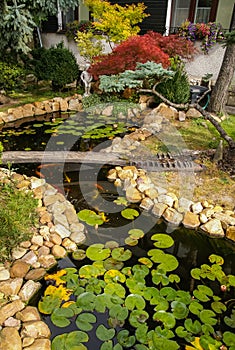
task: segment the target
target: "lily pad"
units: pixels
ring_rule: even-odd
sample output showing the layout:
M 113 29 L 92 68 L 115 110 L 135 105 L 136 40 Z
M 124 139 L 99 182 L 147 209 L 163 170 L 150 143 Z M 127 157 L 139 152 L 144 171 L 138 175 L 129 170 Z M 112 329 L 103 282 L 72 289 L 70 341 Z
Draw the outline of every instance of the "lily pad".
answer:
M 132 255 L 132 253 L 129 249 L 125 249 L 122 247 L 118 248 L 113 249 L 111 254 L 113 259 L 117 260 L 118 261 L 126 261 L 130 259 Z
M 106 341 L 112 339 L 115 335 L 115 329 L 111 328 L 111 329 L 106 328 L 105 326 L 101 324 L 101 325 L 98 326 L 96 330 L 96 335 L 98 339 L 102 341 Z
M 171 313 L 164 311 L 160 310 L 162 311 L 157 311 L 153 316 L 153 320 L 155 321 L 162 322 L 164 326 L 165 327 L 169 329 L 174 328 L 176 323 L 176 321 L 174 315 Z
M 100 271 L 99 270 L 96 266 L 90 265 L 86 265 L 82 266 L 79 270 L 79 274 L 80 278 L 86 278 L 88 279 L 92 277 L 96 277 L 100 275 Z
M 122 306 L 118 304 L 112 306 L 109 311 L 109 316 L 113 318 L 115 318 L 119 321 L 123 321 L 128 318 L 129 313 L 127 308 Z
M 134 310 L 130 312 L 129 320 L 130 324 L 134 327 L 137 328 L 141 325 L 145 323 L 149 317 L 149 314 L 144 310 Z
M 137 217 L 139 216 L 139 212 L 137 210 L 129 208 L 127 208 L 121 211 L 121 215 L 125 218 L 130 220 L 134 220 L 136 216 Z
M 131 246 L 136 246 L 138 243 L 138 239 L 134 239 L 131 237 L 127 237 L 125 240 L 125 244 Z
M 86 209 L 83 209 L 77 214 L 79 219 L 82 221 L 85 221 L 88 225 L 93 226 L 97 225 L 101 225 L 105 222 L 102 219 L 102 217 L 94 212 L 94 211 Z
M 89 339 L 86 333 L 79 331 L 73 331 L 73 332 L 62 334 L 55 337 L 52 341 L 52 350 L 68 350 L 66 349 L 75 350 L 87 350 L 86 346 L 81 343 L 83 342 L 87 342 Z
M 151 238 L 151 240 L 156 241 L 154 244 L 157 248 L 169 248 L 174 245 L 174 241 L 172 237 L 166 234 L 160 233 L 156 234 L 154 234 Z
M 119 271 L 114 269 L 110 269 L 112 270 L 107 271 L 104 276 L 104 280 L 106 283 L 113 282 L 119 282 L 124 283 L 126 279 L 125 275 Z
M 85 332 L 92 330 L 93 326 L 93 325 L 91 324 L 96 322 L 96 316 L 90 313 L 81 313 L 83 314 L 79 314 L 76 319 L 76 323 L 77 327 L 83 331 L 87 331 Z
M 216 314 L 211 310 L 207 309 L 205 309 L 201 311 L 199 316 L 201 321 L 206 324 L 208 324 L 212 326 L 217 324 Z
M 189 311 L 186 305 L 183 303 L 179 301 L 172 301 L 171 304 L 171 309 L 175 318 L 178 319 L 182 319 L 186 318 L 189 312 Z
M 82 249 L 79 249 L 77 250 L 72 253 L 72 258 L 75 260 L 79 260 L 77 261 L 83 260 L 86 256 L 86 251 Z
M 118 283 L 110 282 L 109 284 L 108 282 L 104 289 L 104 293 L 110 294 L 112 295 L 116 295 L 120 297 L 120 298 L 124 298 L 126 293 L 126 291 L 124 287 Z
M 51 316 L 51 320 L 54 325 L 61 328 L 68 326 L 70 323 L 69 317 L 70 318 L 74 316 L 74 312 L 71 309 L 67 308 L 55 308 Z
M 129 234 L 131 238 L 135 239 L 139 239 L 145 236 L 143 235 L 145 234 L 143 230 L 139 229 L 132 229 L 128 231 L 128 235 Z
M 93 261 L 100 260 L 104 260 L 110 256 L 111 250 L 108 248 L 104 248 L 104 244 L 99 243 L 97 244 L 93 244 L 87 248 L 86 253 L 87 257 L 91 260 Z
M 129 348 L 133 346 L 135 343 L 135 336 L 133 335 L 130 336 L 128 330 L 121 330 L 117 335 L 117 339 L 120 345 L 124 346 L 125 348 Z
M 122 261 L 119 261 L 113 258 L 106 258 L 108 259 L 104 260 L 104 268 L 107 270 L 113 269 L 120 270 L 123 268 L 124 264 Z
M 125 300 L 125 306 L 130 310 L 134 310 L 135 308 L 140 310 L 144 309 L 146 304 L 144 298 L 141 296 L 137 294 L 129 294 Z
M 96 298 L 95 294 L 91 292 L 85 292 L 81 294 L 77 297 L 77 298 L 76 302 L 77 306 L 82 308 L 82 309 L 86 311 L 90 311 L 94 310 L 95 306 L 95 302 Z

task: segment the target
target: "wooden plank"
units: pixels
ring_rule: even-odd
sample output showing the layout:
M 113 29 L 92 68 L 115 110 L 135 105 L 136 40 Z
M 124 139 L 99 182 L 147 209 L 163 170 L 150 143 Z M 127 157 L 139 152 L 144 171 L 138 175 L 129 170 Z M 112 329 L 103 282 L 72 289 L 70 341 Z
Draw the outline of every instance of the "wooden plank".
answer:
M 61 151 L 6 151 L 2 155 L 2 163 L 7 164 L 8 162 L 13 163 L 70 163 L 105 164 L 120 165 L 122 166 L 128 163 L 126 160 L 121 159 L 116 155 L 111 153 L 95 152 L 85 152 L 71 151 L 69 152 Z

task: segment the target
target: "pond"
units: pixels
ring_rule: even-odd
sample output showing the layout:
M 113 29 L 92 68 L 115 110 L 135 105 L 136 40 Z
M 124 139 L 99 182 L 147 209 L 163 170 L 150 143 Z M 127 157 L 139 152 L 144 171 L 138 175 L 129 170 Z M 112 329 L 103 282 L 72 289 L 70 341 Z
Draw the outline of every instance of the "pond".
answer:
M 234 245 L 225 240 L 210 238 L 200 232 L 179 228 L 170 227 L 163 221 L 140 209 L 137 204 L 126 203 L 123 191 L 107 181 L 106 176 L 110 166 L 97 167 L 93 164 L 83 164 L 82 168 L 77 164 L 30 164 L 14 164 L 13 168 L 20 173 L 42 177 L 62 191 L 75 207 L 79 217 L 87 227 L 87 241 L 77 251 L 58 262 L 58 267 L 47 276 L 38 306 L 43 318 L 49 324 L 52 334 L 52 350 L 112 350 L 133 349 L 138 350 L 173 349 L 207 349 L 218 349 L 223 345 L 234 350 L 235 344 L 234 332 L 235 324 L 235 249 Z M 51 150 L 65 150 L 68 139 L 74 137 L 73 150 L 88 150 L 96 145 L 96 140 L 101 143 L 109 138 L 129 132 L 137 124 L 133 121 L 127 123 L 114 120 L 110 124 L 110 119 L 103 116 L 96 121 L 86 114 L 81 121 L 77 115 L 63 118 L 43 117 L 36 121 L 23 123 L 18 130 L 11 129 L 2 129 L 2 139 L 5 150 L 43 150 L 50 139 Z M 63 180 L 58 183 L 58 178 Z

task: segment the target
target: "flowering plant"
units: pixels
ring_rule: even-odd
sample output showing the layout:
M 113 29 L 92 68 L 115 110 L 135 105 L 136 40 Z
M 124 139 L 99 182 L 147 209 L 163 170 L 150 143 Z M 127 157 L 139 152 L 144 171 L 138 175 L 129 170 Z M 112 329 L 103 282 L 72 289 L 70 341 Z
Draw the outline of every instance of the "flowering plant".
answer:
M 188 40 L 193 41 L 200 40 L 202 41 L 201 46 L 202 50 L 206 53 L 208 53 L 209 49 L 217 42 L 224 39 L 224 32 L 222 27 L 221 24 L 219 24 L 214 22 L 210 22 L 206 24 L 204 23 L 192 23 L 188 20 L 184 21 L 179 28 L 179 35 L 187 38 Z

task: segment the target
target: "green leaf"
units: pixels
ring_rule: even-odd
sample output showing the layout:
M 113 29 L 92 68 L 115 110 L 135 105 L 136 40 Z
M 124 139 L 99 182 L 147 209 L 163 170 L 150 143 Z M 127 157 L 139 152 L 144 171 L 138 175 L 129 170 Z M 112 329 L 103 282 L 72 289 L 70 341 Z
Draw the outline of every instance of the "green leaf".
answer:
M 96 316 L 90 313 L 81 313 L 83 314 L 79 314 L 76 319 L 76 323 L 77 327 L 83 331 L 88 331 L 92 330 L 93 326 L 91 324 L 96 322 Z
M 132 239 L 139 239 L 145 236 L 143 235 L 145 234 L 143 230 L 139 229 L 132 229 L 128 231 L 128 233 Z
M 149 314 L 144 310 L 134 310 L 130 312 L 129 320 L 130 324 L 134 327 L 137 328 L 141 325 L 145 323 L 145 321 L 149 318 Z
M 145 344 L 147 343 L 147 336 L 148 328 L 147 324 L 143 324 L 139 325 L 135 332 L 135 336 L 138 342 Z
M 223 340 L 227 346 L 231 346 L 235 347 L 235 334 L 228 331 L 227 331 L 225 332 L 224 332 L 223 336 Z
M 215 254 L 212 254 L 209 256 L 209 260 L 211 263 L 215 263 L 219 265 L 223 265 L 224 263 L 224 259 L 222 257 Z
M 55 337 L 54 337 L 52 341 L 51 348 L 53 350 L 61 350 L 65 349 L 65 342 L 67 338 L 67 334 L 66 333 L 64 334 L 59 335 Z
M 61 328 L 68 326 L 70 324 L 70 320 L 67 319 L 70 318 L 74 316 L 74 312 L 71 309 L 67 308 L 56 308 L 53 312 L 51 316 L 51 319 L 52 323 L 58 327 L 62 327 Z
M 184 325 L 187 331 L 189 331 L 189 332 L 194 334 L 198 334 L 200 333 L 202 328 L 201 329 L 201 325 L 199 321 L 197 320 L 196 319 L 193 323 L 192 319 L 186 319 L 184 323 Z
M 176 350 L 180 348 L 176 341 L 170 340 L 159 336 L 154 332 L 152 335 L 152 339 L 154 347 L 154 349 L 169 350 Z
M 235 328 L 235 308 L 233 308 L 233 310 L 230 316 L 231 317 L 225 316 L 224 320 L 225 324 L 232 328 Z
M 171 304 L 171 309 L 175 318 L 178 319 L 182 319 L 186 318 L 189 312 L 189 311 L 186 305 L 183 303 L 179 301 L 172 301 Z
M 212 309 L 217 313 L 221 313 L 225 312 L 227 308 L 226 307 L 224 303 L 223 305 L 223 303 L 219 301 L 214 301 L 216 302 L 212 302 L 211 305 Z
M 154 234 L 151 238 L 151 240 L 156 241 L 154 244 L 157 248 L 169 248 L 174 245 L 174 241 L 171 236 L 170 236 L 166 234 L 160 233 L 158 234 Z
M 201 269 L 197 268 L 193 268 L 195 269 L 192 269 L 190 273 L 191 273 L 191 276 L 195 279 L 200 280 L 201 274 Z
M 84 278 L 88 279 L 92 277 L 96 277 L 99 276 L 100 272 L 99 274 L 99 269 L 96 267 L 92 265 L 83 265 L 79 270 L 79 274 L 80 278 Z
M 144 298 L 141 296 L 137 294 L 131 294 L 127 296 L 125 300 L 125 307 L 126 305 L 127 309 L 132 310 L 135 308 L 140 309 L 138 310 L 144 309 L 146 304 Z
M 85 250 L 81 249 L 79 249 L 73 252 L 72 253 L 72 257 L 74 260 L 78 260 L 78 261 L 82 260 L 86 257 L 86 253 Z
M 95 307 L 95 305 L 96 297 L 94 293 L 90 292 L 84 292 L 77 297 L 77 301 L 76 302 L 77 306 L 82 308 L 83 310 L 88 311 L 93 311 Z
M 193 293 L 194 296 L 199 300 L 203 302 L 206 302 L 210 300 L 210 298 L 208 298 L 213 296 L 213 292 L 212 289 L 204 285 L 198 285 L 197 288 L 199 290 L 194 290 Z
M 119 321 L 123 321 L 128 318 L 129 313 L 127 308 L 122 306 L 118 304 L 113 306 L 112 306 L 109 311 L 109 316 L 118 320 Z
M 113 249 L 111 255 L 112 253 L 112 258 L 118 261 L 126 261 L 130 259 L 132 255 L 132 253 L 129 249 L 125 249 L 122 247 L 118 248 L 115 248 Z
M 56 297 L 52 295 L 47 295 L 43 297 L 42 301 L 39 301 L 38 306 L 39 311 L 44 314 L 51 314 L 55 308 L 56 308 L 60 307 L 62 300 L 58 297 Z
M 106 341 L 101 345 L 100 350 L 113 350 L 113 342 L 111 340 L 107 340 L 109 341 Z
M 72 349 L 72 347 L 74 347 L 79 343 L 88 342 L 89 340 L 89 335 L 88 337 L 87 333 L 80 331 L 74 331 L 69 333 L 66 342 L 66 347 L 67 345 L 68 349 Z M 75 347 L 74 349 L 76 350 Z
M 152 261 L 146 257 L 141 257 L 143 258 L 139 258 L 138 261 L 142 264 L 148 267 L 149 268 L 151 268 L 153 265 Z
M 176 321 L 174 315 L 168 312 L 164 311 L 160 310 L 162 311 L 156 311 L 158 312 L 154 313 L 153 318 L 154 321 L 159 321 L 163 323 L 164 327 L 170 329 L 175 327 Z
M 129 208 L 127 208 L 121 211 L 121 215 L 125 218 L 130 220 L 134 220 L 136 216 L 137 217 L 139 216 L 139 212 L 137 210 Z
M 191 311 L 194 314 L 199 316 L 200 313 L 203 309 L 203 307 L 200 303 L 196 301 L 192 301 L 189 306 L 190 313 Z
M 97 225 L 101 225 L 105 222 L 104 221 L 101 216 L 95 213 L 94 211 L 86 209 L 83 209 L 77 214 L 79 219 L 82 221 L 85 221 L 88 225 L 93 226 Z
M 86 254 L 89 259 L 93 261 L 102 260 L 104 260 L 110 256 L 111 250 L 108 248 L 104 248 L 104 244 L 99 243 L 97 244 L 93 244 L 88 247 L 86 251 Z M 118 249 L 117 247 L 116 249 Z
M 101 324 L 101 325 L 98 326 L 96 330 L 96 335 L 98 339 L 102 341 L 106 341 L 112 339 L 115 335 L 115 329 L 111 328 L 111 329 L 106 328 L 105 326 Z
M 120 297 L 120 298 L 124 298 L 126 293 L 126 291 L 124 287 L 118 283 L 116 283 L 110 282 L 109 284 L 108 282 L 104 289 L 104 293 L 110 294 L 112 295 L 116 295 Z
M 121 270 L 123 268 L 124 264 L 122 261 L 119 261 L 113 258 L 107 258 L 104 262 L 104 268 L 107 270 L 115 269 L 117 270 Z
M 212 326 L 217 324 L 217 320 L 214 318 L 216 315 L 212 310 L 206 309 L 201 311 L 199 316 L 201 321 L 206 324 L 208 324 Z
M 126 238 L 125 239 L 125 244 L 130 246 L 134 246 L 138 245 L 138 239 L 133 239 L 132 237 L 128 237 Z
M 127 330 L 121 330 L 117 335 L 117 339 L 120 345 L 124 346 L 126 348 L 132 347 L 135 343 L 135 337 L 134 335 L 130 336 L 129 335 L 129 331 Z

